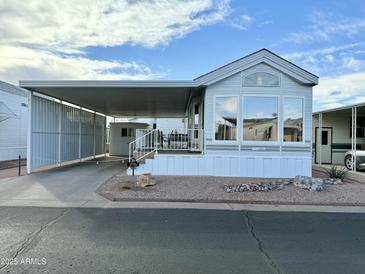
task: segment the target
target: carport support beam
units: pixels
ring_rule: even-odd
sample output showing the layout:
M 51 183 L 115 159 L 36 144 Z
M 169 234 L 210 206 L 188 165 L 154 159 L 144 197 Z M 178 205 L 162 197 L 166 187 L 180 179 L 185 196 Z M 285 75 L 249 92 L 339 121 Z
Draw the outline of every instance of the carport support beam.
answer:
M 27 174 L 30 174 L 32 171 L 32 103 L 33 93 L 31 90 L 30 95 L 28 101 L 28 120 L 27 139 Z
M 82 111 L 80 106 L 79 108 L 79 145 L 78 149 L 79 150 L 78 152 L 79 160 L 81 163 L 82 158 L 81 160 L 81 145 L 82 137 L 81 133 L 82 135 L 81 119 Z
M 351 137 L 352 144 L 351 148 L 352 164 L 352 171 L 355 172 L 356 172 L 356 158 L 357 140 L 357 129 L 356 131 L 357 125 L 357 107 L 352 107 L 352 117 L 351 129 L 352 135 L 351 133 L 352 139 Z
M 319 135 L 318 137 L 319 141 L 318 139 L 319 147 L 318 145 L 319 149 L 318 153 L 319 155 L 319 164 L 321 167 L 322 163 L 322 126 L 323 118 L 322 113 L 319 113 Z
M 58 166 L 61 166 L 61 159 L 62 141 L 62 101 L 60 101 L 59 104 L 59 113 L 58 130 Z

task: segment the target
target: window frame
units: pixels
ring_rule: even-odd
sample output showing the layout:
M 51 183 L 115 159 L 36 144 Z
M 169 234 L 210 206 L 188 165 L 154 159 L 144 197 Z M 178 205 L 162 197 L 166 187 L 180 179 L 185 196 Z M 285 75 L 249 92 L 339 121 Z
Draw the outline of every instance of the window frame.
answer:
M 214 95 L 213 100 L 213 119 L 212 137 L 212 141 L 216 143 L 231 144 L 238 144 L 239 142 L 239 126 L 240 108 L 239 103 L 240 99 L 240 95 L 236 94 L 224 94 L 219 95 Z M 235 97 L 237 101 L 237 110 L 236 117 L 237 121 L 236 130 L 236 140 L 216 140 L 215 138 L 216 114 L 216 106 L 217 98 L 226 98 L 228 97 Z
M 248 88 L 276 88 L 281 87 L 281 74 L 270 71 L 260 70 L 256 70 L 258 71 L 253 71 L 242 75 L 242 86 Z M 278 78 L 278 85 L 246 85 L 245 83 L 245 79 L 249 76 L 258 73 L 263 73 L 272 75 Z
M 130 138 L 134 137 L 133 134 L 133 129 L 129 127 L 121 127 L 121 133 L 120 137 L 123 138 Z M 123 129 L 126 129 L 127 135 L 123 135 Z
M 282 112 L 281 125 L 282 123 L 281 130 L 281 143 L 284 147 L 286 145 L 290 146 L 301 145 L 306 145 L 305 140 L 306 132 L 305 128 L 306 114 L 306 103 L 305 96 L 293 95 L 284 95 L 286 96 L 282 96 Z M 286 98 L 297 99 L 302 99 L 303 103 L 303 108 L 302 112 L 303 118 L 302 140 L 301 142 L 296 142 L 290 141 L 284 142 L 283 138 L 284 136 L 284 124 L 285 112 L 284 108 L 285 104 L 285 100 Z
M 241 103 L 240 127 L 241 133 L 240 140 L 241 144 L 248 145 L 280 145 L 280 141 L 281 135 L 280 137 L 281 121 L 281 104 L 280 95 L 268 94 L 267 94 L 266 94 L 244 93 L 246 94 L 242 94 Z M 277 115 L 278 113 L 277 122 L 277 140 L 275 141 L 262 141 L 248 140 L 244 140 L 244 128 L 243 130 L 244 124 L 244 98 L 246 97 L 269 97 L 276 98 L 277 100 Z

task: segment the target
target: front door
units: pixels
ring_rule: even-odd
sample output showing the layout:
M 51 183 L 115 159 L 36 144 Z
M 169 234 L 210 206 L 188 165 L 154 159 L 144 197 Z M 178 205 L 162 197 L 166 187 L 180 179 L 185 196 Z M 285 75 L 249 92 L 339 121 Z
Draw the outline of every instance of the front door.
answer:
M 320 163 L 320 148 L 321 150 L 321 163 L 324 164 L 332 164 L 332 128 L 322 128 L 322 135 L 320 135 L 320 129 L 316 127 L 316 163 Z

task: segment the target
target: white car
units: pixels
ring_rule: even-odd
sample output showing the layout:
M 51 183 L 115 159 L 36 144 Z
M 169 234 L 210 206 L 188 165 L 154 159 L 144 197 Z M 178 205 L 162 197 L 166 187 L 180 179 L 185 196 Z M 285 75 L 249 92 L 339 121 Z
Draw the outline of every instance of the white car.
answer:
M 365 150 L 357 150 L 356 153 L 356 169 L 361 170 L 365 170 Z M 345 155 L 344 162 L 345 165 L 347 169 L 352 170 L 353 162 L 352 151 L 347 151 Z

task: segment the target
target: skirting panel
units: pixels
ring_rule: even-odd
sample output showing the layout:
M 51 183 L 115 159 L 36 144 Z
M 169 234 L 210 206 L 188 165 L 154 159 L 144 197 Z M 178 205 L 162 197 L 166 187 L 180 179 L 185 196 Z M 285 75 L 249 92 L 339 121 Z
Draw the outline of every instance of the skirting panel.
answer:
M 151 173 L 155 175 L 194 175 L 217 176 L 240 177 L 255 177 L 278 178 L 291 178 L 297 175 L 302 175 L 311 176 L 312 171 L 311 158 L 308 153 L 308 157 L 251 157 L 217 156 L 206 155 L 198 156 L 156 155 L 154 159 L 147 159 L 145 164 L 141 165 L 136 172 L 138 174 L 147 173 Z

